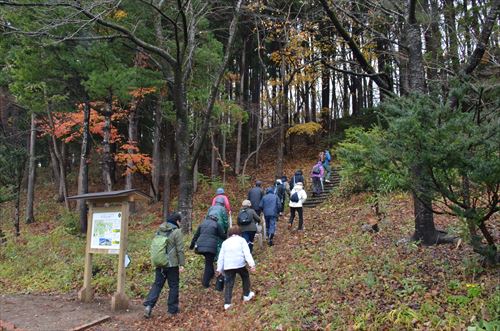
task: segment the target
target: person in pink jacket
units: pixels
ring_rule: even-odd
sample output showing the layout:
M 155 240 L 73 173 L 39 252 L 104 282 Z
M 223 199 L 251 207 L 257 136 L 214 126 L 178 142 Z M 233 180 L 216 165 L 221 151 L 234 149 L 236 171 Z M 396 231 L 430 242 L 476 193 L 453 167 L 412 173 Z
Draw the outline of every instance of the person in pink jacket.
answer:
M 231 213 L 231 209 L 229 200 L 227 196 L 226 197 L 225 192 L 223 188 L 218 188 L 216 191 L 216 195 L 213 199 L 212 202 L 212 206 L 214 206 L 216 204 L 216 200 L 219 196 L 223 198 L 224 200 L 224 205 L 228 213 Z
M 311 171 L 311 175 L 313 187 L 313 196 L 315 196 L 319 195 L 322 191 L 322 179 L 324 175 L 324 170 L 321 159 L 320 161 L 319 159 L 318 161 L 313 167 Z

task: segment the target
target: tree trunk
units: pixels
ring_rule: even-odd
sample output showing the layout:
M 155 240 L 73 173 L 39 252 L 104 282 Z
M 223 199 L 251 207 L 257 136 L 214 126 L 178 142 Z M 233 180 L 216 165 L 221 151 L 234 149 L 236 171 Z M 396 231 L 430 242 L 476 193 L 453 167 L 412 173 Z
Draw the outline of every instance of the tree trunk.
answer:
M 173 95 L 177 121 L 176 122 L 175 139 L 176 151 L 178 160 L 179 176 L 179 197 L 178 201 L 179 205 L 179 211 L 182 215 L 182 221 L 181 228 L 184 233 L 189 233 L 192 229 L 192 211 L 193 177 L 192 160 L 190 152 L 190 139 L 188 111 L 185 103 L 186 97 L 185 83 L 183 79 L 183 74 L 178 68 L 174 75 L 174 91 Z
M 173 151 L 174 151 L 172 144 L 173 137 L 171 137 L 168 133 L 172 131 L 171 125 L 167 123 L 167 136 L 172 138 L 171 139 L 167 138 L 166 140 L 163 159 L 163 172 L 164 176 L 163 189 L 163 219 L 165 221 L 171 210 L 170 202 L 171 188 L 171 180 L 175 166 L 174 159 Z
M 113 183 L 111 175 L 112 168 L 113 168 L 110 142 L 111 138 L 111 126 L 112 104 L 112 96 L 110 96 L 106 102 L 104 113 L 104 118 L 103 139 L 102 143 L 103 147 L 102 164 L 102 172 L 104 187 L 105 191 L 112 191 L 112 185 Z
M 56 158 L 59 172 L 59 194 L 61 199 L 58 201 L 64 201 L 67 210 L 69 210 L 69 203 L 67 199 L 68 196 L 67 191 L 66 179 L 65 162 L 65 144 L 62 144 L 61 152 L 59 149 L 55 135 L 52 132 L 51 137 L 53 148 L 54 153 Z M 54 125 L 51 112 L 47 106 L 47 112 L 50 128 L 54 131 Z
M 237 135 L 237 141 L 236 152 L 235 169 L 235 173 L 237 176 L 240 172 L 241 160 L 241 155 L 242 135 L 242 120 L 240 119 L 238 120 Z
M 435 229 L 432 208 L 432 198 L 430 192 L 428 181 L 430 176 L 424 169 L 422 164 L 417 163 L 412 166 L 411 172 L 414 179 L 415 189 L 413 196 L 414 202 L 415 232 L 411 239 L 416 240 L 420 240 L 423 244 L 430 245 L 436 244 L 441 242 L 441 234 Z M 426 90 L 425 80 L 422 51 L 422 43 L 420 26 L 417 22 L 415 12 L 416 0 L 410 0 L 409 16 L 407 30 L 408 54 L 409 52 L 408 74 L 410 90 L 415 93 L 425 94 Z
M 59 179 L 60 181 L 59 174 L 59 167 L 56 155 L 55 156 L 54 148 L 52 143 L 52 139 L 50 136 L 50 140 L 48 143 L 50 157 L 50 161 L 52 177 L 56 189 L 60 188 L 59 187 Z
M 133 106 L 128 115 L 128 144 L 134 147 L 138 147 L 138 108 Z M 126 178 L 125 189 L 132 189 L 134 185 L 134 178 L 135 176 L 132 170 L 134 167 L 134 163 L 131 161 L 127 161 L 127 171 Z M 133 148 L 129 148 L 126 152 L 130 155 L 137 153 L 135 152 L 137 151 Z M 133 212 L 132 210 L 129 212 Z
M 160 96 L 158 97 L 156 108 L 154 111 L 154 121 L 153 142 L 152 161 L 153 165 L 152 170 L 152 179 L 151 183 L 150 194 L 153 198 L 153 202 L 158 202 L 160 198 L 160 179 L 162 170 L 161 167 L 161 150 L 160 145 L 161 139 L 162 113 L 162 97 Z
M 84 114 L 83 124 L 82 141 L 81 149 L 79 170 L 78 179 L 78 188 L 77 195 L 88 193 L 88 163 L 89 159 L 90 147 L 91 142 L 89 129 L 90 117 L 90 105 L 88 101 L 86 101 L 83 108 Z M 87 230 L 87 207 L 85 201 L 81 200 L 77 200 L 77 210 L 79 211 L 80 229 L 81 234 L 85 234 Z
M 215 134 L 211 134 L 211 138 L 210 136 L 211 142 L 211 180 L 214 181 L 218 175 L 218 168 L 217 151 L 217 147 L 216 143 L 217 139 L 215 138 Z
M 35 156 L 36 138 L 36 117 L 34 112 L 32 112 L 31 117 L 30 142 L 29 151 L 28 174 L 27 192 L 26 211 L 26 216 L 25 220 L 27 224 L 32 223 L 35 221 L 33 208 L 34 204 L 35 173 L 36 169 L 35 161 L 36 155 Z

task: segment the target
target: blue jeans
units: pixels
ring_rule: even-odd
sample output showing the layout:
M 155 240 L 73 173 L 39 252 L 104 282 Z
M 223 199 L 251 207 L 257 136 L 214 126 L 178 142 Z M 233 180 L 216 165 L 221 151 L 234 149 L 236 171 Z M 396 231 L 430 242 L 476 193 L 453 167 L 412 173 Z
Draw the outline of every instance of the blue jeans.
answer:
M 254 239 L 256 232 L 257 231 L 245 231 L 241 233 L 241 235 L 246 241 L 247 242 L 251 253 L 253 252 L 253 245 Z
M 269 237 L 272 235 L 274 235 L 276 230 L 276 226 L 277 216 L 265 216 L 266 225 L 267 235 Z
M 144 303 L 144 306 L 149 306 L 154 307 L 158 299 L 166 281 L 168 281 L 169 290 L 168 297 L 168 312 L 172 314 L 178 313 L 179 309 L 179 267 L 173 267 L 161 268 L 157 267 L 155 271 L 155 280 Z

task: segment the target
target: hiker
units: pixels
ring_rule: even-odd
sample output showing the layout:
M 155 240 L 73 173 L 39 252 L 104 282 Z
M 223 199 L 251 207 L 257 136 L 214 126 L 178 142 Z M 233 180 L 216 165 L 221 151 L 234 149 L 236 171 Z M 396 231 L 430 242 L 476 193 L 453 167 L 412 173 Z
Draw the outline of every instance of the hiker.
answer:
M 244 200 L 242 203 L 242 208 L 239 213 L 237 222 L 241 232 L 241 236 L 245 239 L 249 247 L 251 254 L 253 251 L 253 243 L 255 235 L 257 231 L 257 224 L 261 222 L 260 218 L 255 211 L 251 208 L 251 204 L 250 200 Z
M 274 187 L 274 194 L 277 195 L 277 196 L 279 200 L 279 210 L 278 210 L 280 217 L 282 214 L 284 209 L 285 189 L 284 187 L 281 179 L 276 179 Z
M 273 246 L 273 239 L 275 234 L 276 228 L 277 216 L 278 218 L 280 204 L 278 196 L 274 192 L 274 187 L 269 187 L 266 191 L 266 195 L 262 199 L 259 206 L 262 210 L 265 218 L 266 223 L 266 227 L 268 238 L 268 242 L 269 246 Z
M 324 182 L 329 183 L 330 183 L 331 169 L 330 163 L 331 161 L 331 156 L 329 151 L 327 150 L 326 149 L 323 153 L 324 156 L 322 164 L 324 169 L 326 173 L 324 178 Z
M 290 194 L 290 185 L 288 181 L 288 179 L 286 175 L 283 175 L 281 178 L 282 183 L 284 190 L 284 198 L 282 204 L 282 210 L 284 213 L 285 202 L 288 195 L 289 198 Z
M 297 182 L 290 194 L 290 203 L 289 201 L 290 211 L 289 228 L 293 227 L 293 223 L 295 216 L 296 211 L 299 217 L 299 222 L 297 230 L 302 231 L 303 229 L 303 204 L 307 198 L 307 194 L 303 187 L 302 182 Z
M 179 311 L 179 273 L 183 272 L 185 263 L 183 239 L 182 231 L 180 230 L 181 214 L 177 212 L 170 215 L 165 222 L 161 224 L 151 246 L 152 259 L 153 265 L 157 264 L 155 271 L 155 280 L 144 303 L 145 308 L 144 315 L 148 319 L 151 315 L 153 307 L 154 308 L 166 281 L 168 281 L 169 290 L 168 297 L 168 313 L 175 316 Z M 158 258 L 162 259 L 167 264 L 159 263 L 155 263 L 157 259 L 154 252 L 158 252 Z
M 264 192 L 261 186 L 262 182 L 259 180 L 257 180 L 254 187 L 250 189 L 247 196 L 248 200 L 250 200 L 252 209 L 256 212 L 260 218 L 261 210 L 259 206 L 261 200 L 264 195 Z
M 223 196 L 219 195 L 214 198 L 214 204 L 208 209 L 207 216 L 211 215 L 215 215 L 218 219 L 218 223 L 223 227 L 224 233 L 227 233 L 228 227 L 229 229 L 228 214 L 227 210 L 225 207 L 225 200 Z
M 249 301 L 255 296 L 254 292 L 250 291 L 250 278 L 249 273 L 246 267 L 246 263 L 250 267 L 250 271 L 255 272 L 255 263 L 249 248 L 244 238 L 240 237 L 241 231 L 238 226 L 232 226 L 228 232 L 228 238 L 223 243 L 219 256 L 217 266 L 217 274 L 224 274 L 224 309 L 226 310 L 231 307 L 232 295 L 236 274 L 239 274 L 242 280 L 243 290 L 243 301 Z
M 210 285 L 210 281 L 214 275 L 214 262 L 217 252 L 217 248 L 218 240 L 226 240 L 226 235 L 223 230 L 222 226 L 215 215 L 209 215 L 202 222 L 197 229 L 193 237 L 190 245 L 190 249 L 194 249 L 196 253 L 204 256 L 205 260 L 205 266 L 202 281 L 202 285 L 207 289 Z
M 300 169 L 296 171 L 290 182 L 290 190 L 292 190 L 293 189 L 295 184 L 299 182 L 303 183 L 304 186 L 305 184 L 305 183 L 303 175 L 302 170 L 300 170 Z
M 318 159 L 318 161 L 313 167 L 311 171 L 311 175 L 313 188 L 313 196 L 317 196 L 318 195 L 323 191 L 322 188 L 322 183 L 321 181 L 324 174 L 324 169 L 322 165 L 322 161 Z
M 213 207 L 216 203 L 216 199 L 221 196 L 224 200 L 224 205 L 229 215 L 231 213 L 231 209 L 229 200 L 227 196 L 226 197 L 225 192 L 223 188 L 217 188 L 216 192 L 216 196 L 215 196 L 212 201 L 212 205 Z

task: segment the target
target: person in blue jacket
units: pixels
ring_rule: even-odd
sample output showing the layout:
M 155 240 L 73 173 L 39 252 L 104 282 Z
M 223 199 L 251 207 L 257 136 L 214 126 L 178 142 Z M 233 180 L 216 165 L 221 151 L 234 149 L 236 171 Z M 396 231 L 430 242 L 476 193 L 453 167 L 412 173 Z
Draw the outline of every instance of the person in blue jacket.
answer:
M 324 152 L 324 156 L 322 164 L 325 171 L 324 181 L 328 183 L 330 182 L 331 168 L 330 164 L 331 160 L 331 156 L 329 150 L 325 150 Z
M 266 227 L 268 238 L 268 242 L 269 246 L 273 246 L 273 240 L 275 235 L 276 229 L 276 224 L 280 208 L 280 200 L 276 194 L 274 194 L 274 187 L 269 187 L 266 191 L 266 195 L 262 199 L 259 206 L 263 212 L 265 219 L 266 223 Z

